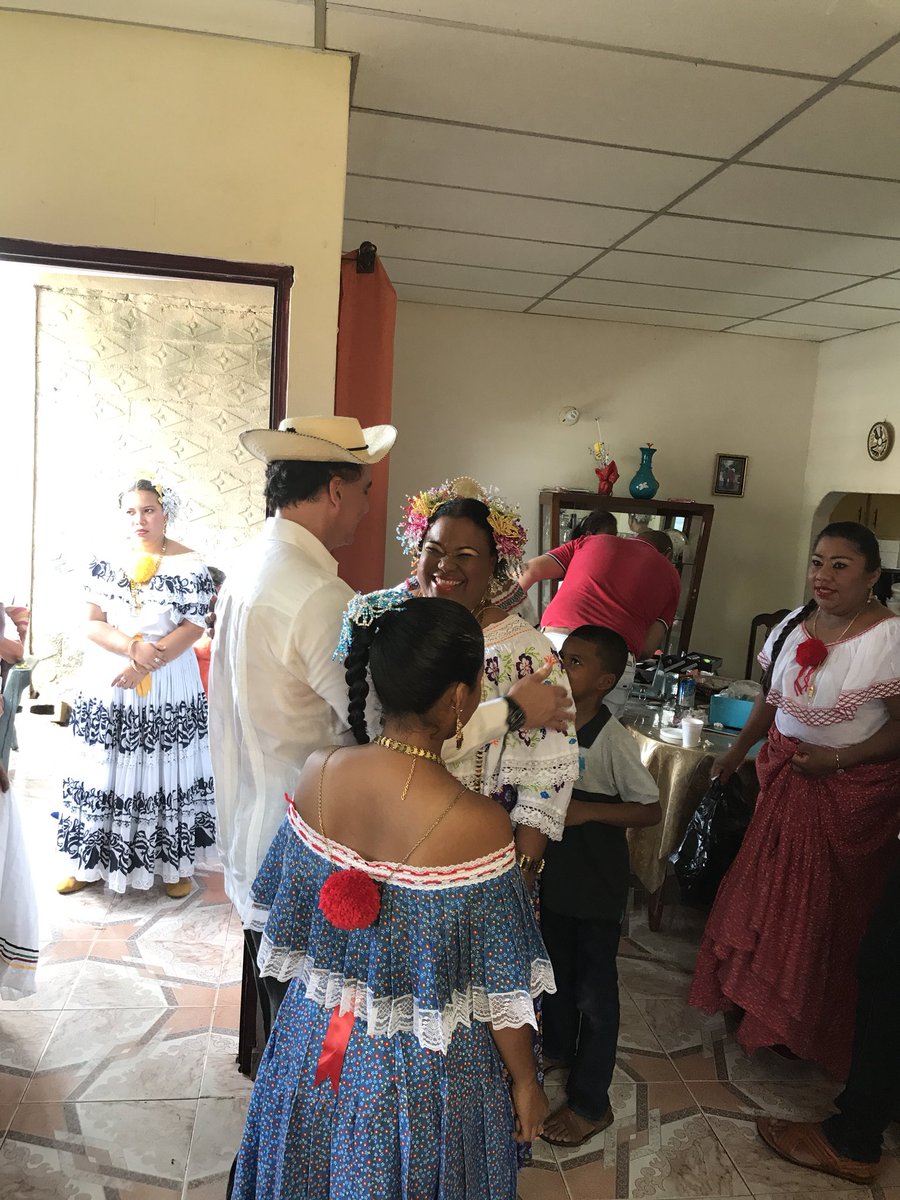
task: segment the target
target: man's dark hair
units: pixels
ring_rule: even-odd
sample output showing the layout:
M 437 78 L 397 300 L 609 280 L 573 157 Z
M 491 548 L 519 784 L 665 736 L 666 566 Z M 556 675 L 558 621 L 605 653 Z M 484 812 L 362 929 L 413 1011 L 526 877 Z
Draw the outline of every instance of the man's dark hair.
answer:
M 626 668 L 629 653 L 627 644 L 620 634 L 607 627 L 592 625 L 583 625 L 571 631 L 569 636 L 578 638 L 591 644 L 595 649 L 604 669 L 614 675 L 617 683 Z
M 645 542 L 651 545 L 661 554 L 666 558 L 671 559 L 673 554 L 673 547 L 672 542 L 668 534 L 661 530 L 648 529 L 637 535 L 637 539 Z
M 348 482 L 358 481 L 364 468 L 361 464 L 338 462 L 320 462 L 277 460 L 266 465 L 265 497 L 269 511 L 311 499 L 330 483 L 332 478 L 339 477 Z
M 618 531 L 616 516 L 611 512 L 603 510 L 596 510 L 587 514 L 578 522 L 573 531 L 573 538 L 589 535 L 608 534 L 617 535 Z

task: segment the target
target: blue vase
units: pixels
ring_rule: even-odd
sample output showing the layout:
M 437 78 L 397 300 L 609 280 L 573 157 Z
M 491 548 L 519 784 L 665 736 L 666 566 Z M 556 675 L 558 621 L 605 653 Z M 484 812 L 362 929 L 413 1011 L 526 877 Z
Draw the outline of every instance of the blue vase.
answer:
M 652 459 L 657 449 L 649 445 L 640 447 L 641 461 L 638 470 L 629 484 L 630 495 L 636 499 L 652 499 L 658 491 L 659 484 L 653 474 L 652 465 Z

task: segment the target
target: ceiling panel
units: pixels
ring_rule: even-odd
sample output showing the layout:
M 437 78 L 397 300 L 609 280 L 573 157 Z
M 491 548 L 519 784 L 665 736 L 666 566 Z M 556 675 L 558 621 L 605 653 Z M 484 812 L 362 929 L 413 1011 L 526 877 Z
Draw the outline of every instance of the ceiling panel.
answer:
M 804 340 L 816 342 L 826 341 L 855 331 L 851 329 L 842 329 L 823 326 L 795 324 L 788 322 L 772 320 L 750 322 L 727 331 L 736 334 L 771 337 L 795 340 Z
M 542 302 L 532 312 L 541 315 L 555 315 L 585 319 L 668 326 L 716 331 L 722 330 L 735 321 L 733 317 L 655 310 L 550 299 Z
M 870 65 L 854 76 L 854 80 L 896 87 L 900 87 L 900 45 L 896 45 L 881 55 Z
M 869 305 L 900 309 L 900 278 L 885 278 L 869 281 L 842 291 L 839 295 L 828 298 L 836 302 L 853 305 Z
M 546 0 L 464 0 L 366 0 L 362 6 L 339 4 L 329 0 L 329 12 L 346 7 L 363 7 L 541 35 L 591 41 L 702 58 L 765 66 L 791 71 L 837 74 L 872 49 L 892 32 L 889 20 L 891 5 L 880 0 L 789 0 L 753 0 L 752 4 L 719 0 L 602 0 L 567 0 L 553 5 Z
M 728 168 L 677 206 L 675 211 L 761 223 L 900 238 L 900 184 L 736 164 Z
M 400 284 L 395 286 L 398 300 L 410 302 L 521 312 L 534 301 L 526 297 L 500 296 L 489 293 Z
M 440 183 L 535 196 L 579 200 L 653 210 L 669 202 L 708 173 L 712 165 L 708 161 L 597 146 L 355 111 L 351 114 L 349 160 L 351 172 L 432 183 Z
M 866 275 L 879 275 L 892 270 L 900 270 L 900 244 L 882 240 L 788 229 L 775 229 L 727 220 L 714 221 L 665 215 L 628 240 L 627 248 L 672 254 L 684 254 L 705 258 Z
M 568 45 L 394 19 L 376 14 L 335 10 L 329 14 L 328 39 L 331 46 L 360 50 L 362 57 L 354 95 L 355 106 L 433 116 L 488 125 L 689 153 L 729 156 L 821 87 L 817 82 L 650 57 L 628 55 Z
M 503 268 L 514 268 L 526 271 L 570 274 L 597 252 L 595 248 L 554 244 L 485 235 L 458 233 L 373 222 L 348 220 L 344 226 L 343 246 L 348 249 L 358 247 L 363 240 L 371 240 L 383 255 Z
M 553 201 L 549 201 L 350 176 L 347 181 L 345 209 L 347 219 L 423 225 L 430 227 L 601 247 L 612 242 L 645 219 L 645 214 Z
M 759 316 L 781 306 L 783 301 L 766 297 L 733 295 L 728 293 L 579 277 L 566 284 L 554 295 L 554 299 L 587 301 L 592 303 L 615 304 L 624 306 L 679 310 L 694 313 L 717 314 L 735 317 Z
M 562 281 L 563 277 L 512 270 L 499 270 L 474 266 L 417 261 L 382 257 L 382 261 L 392 282 L 396 284 L 425 285 L 510 295 L 538 297 Z
M 609 252 L 585 272 L 583 277 L 624 280 L 648 283 L 795 299 L 807 299 L 862 280 L 862 277 L 821 272 L 757 266 L 692 258 L 650 254 L 621 250 Z
M 900 92 L 844 86 L 826 96 L 764 142 L 746 157 L 752 161 L 898 179 L 900 175 Z
M 860 330 L 874 328 L 888 324 L 900 322 L 900 310 L 885 308 L 866 307 L 820 301 L 806 303 L 785 313 L 783 319 L 798 322 Z

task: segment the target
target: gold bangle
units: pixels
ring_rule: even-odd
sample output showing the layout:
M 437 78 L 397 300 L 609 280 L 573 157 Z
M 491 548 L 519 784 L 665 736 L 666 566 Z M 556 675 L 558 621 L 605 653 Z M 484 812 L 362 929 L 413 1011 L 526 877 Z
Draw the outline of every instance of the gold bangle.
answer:
M 544 868 L 544 858 L 537 859 L 524 853 L 519 853 L 516 860 L 518 865 L 523 872 L 532 872 L 537 875 L 541 874 Z

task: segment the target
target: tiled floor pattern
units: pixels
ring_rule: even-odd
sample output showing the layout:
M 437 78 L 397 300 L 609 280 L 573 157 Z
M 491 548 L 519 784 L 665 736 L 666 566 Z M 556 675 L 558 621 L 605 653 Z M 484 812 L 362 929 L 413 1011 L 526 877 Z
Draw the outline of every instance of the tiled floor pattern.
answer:
M 70 897 L 58 897 L 52 886 L 61 869 L 54 852 L 52 810 L 57 807 L 56 783 L 67 734 L 39 717 L 20 722 L 21 753 L 14 757 L 17 793 L 24 798 L 42 912 L 42 953 L 37 996 L 25 1002 L 0 1002 L 0 1200 L 222 1200 L 228 1171 L 241 1131 L 250 1086 L 235 1070 L 242 935 L 214 867 L 199 873 L 190 898 L 172 902 L 160 889 L 118 897 L 97 886 Z M 661 933 L 649 932 L 643 911 L 633 913 L 621 954 L 622 1018 L 618 1066 L 612 1094 L 615 1125 L 574 1152 L 537 1144 L 535 1166 L 520 1175 L 520 1200 L 677 1200 L 790 1195 L 795 1200 L 900 1200 L 900 1128 L 890 1127 L 890 1151 L 878 1188 L 861 1188 L 783 1164 L 758 1140 L 752 1122 L 761 1113 L 815 1117 L 827 1112 L 836 1087 L 818 1071 L 765 1052 L 748 1059 L 738 1048 L 724 1020 L 695 1013 L 685 1002 L 703 916 L 674 903 L 667 911 Z M 554 1072 L 547 1081 L 552 1101 L 559 1097 L 563 1079 Z

